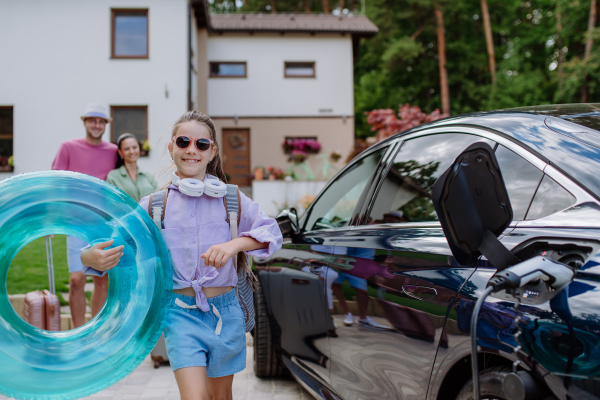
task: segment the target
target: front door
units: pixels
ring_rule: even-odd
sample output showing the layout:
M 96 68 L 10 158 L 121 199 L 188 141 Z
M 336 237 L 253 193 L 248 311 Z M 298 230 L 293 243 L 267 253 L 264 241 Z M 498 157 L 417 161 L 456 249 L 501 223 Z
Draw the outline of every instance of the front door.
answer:
M 228 179 L 228 183 L 240 186 L 251 186 L 250 171 L 250 134 L 249 129 L 223 129 L 223 133 L 222 142 L 223 150 L 222 154 L 224 171 Z

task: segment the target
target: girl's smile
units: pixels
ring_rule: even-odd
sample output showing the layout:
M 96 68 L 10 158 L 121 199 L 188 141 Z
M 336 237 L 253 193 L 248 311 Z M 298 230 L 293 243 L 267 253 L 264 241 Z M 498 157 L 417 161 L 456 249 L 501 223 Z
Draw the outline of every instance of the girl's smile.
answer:
M 168 146 L 169 151 L 177 168 L 177 172 L 180 178 L 195 178 L 200 180 L 204 180 L 207 166 L 216 154 L 216 146 L 212 145 L 205 151 L 199 151 L 194 143 L 183 149 L 176 145 L 175 142 L 179 136 L 186 136 L 192 140 L 201 139 L 211 140 L 211 134 L 209 128 L 204 124 L 194 121 L 190 121 L 179 124 L 176 132 Z

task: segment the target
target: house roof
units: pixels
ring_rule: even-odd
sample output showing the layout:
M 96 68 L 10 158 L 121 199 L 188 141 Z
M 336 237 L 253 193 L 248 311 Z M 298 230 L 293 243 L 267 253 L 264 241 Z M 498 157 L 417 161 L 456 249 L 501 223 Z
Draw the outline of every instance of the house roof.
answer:
M 288 32 L 325 33 L 347 33 L 355 37 L 368 37 L 373 36 L 378 32 L 378 28 L 364 15 L 349 14 L 336 16 L 331 14 L 299 14 L 281 13 L 277 14 L 267 13 L 239 13 L 219 14 L 209 13 L 209 8 L 207 0 L 191 0 L 199 29 L 204 28 L 214 32 L 276 32 L 280 33 Z
M 346 33 L 359 36 L 373 36 L 378 32 L 378 28 L 364 15 L 351 15 L 337 16 L 329 14 L 259 14 L 210 14 L 210 20 L 211 30 L 217 32 L 298 32 L 321 33 Z

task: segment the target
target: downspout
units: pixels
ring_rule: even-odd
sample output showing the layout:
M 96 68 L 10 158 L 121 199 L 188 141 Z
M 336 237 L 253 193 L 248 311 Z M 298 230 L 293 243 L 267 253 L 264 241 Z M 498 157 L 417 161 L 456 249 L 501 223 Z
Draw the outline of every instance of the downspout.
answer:
M 191 25 L 192 21 L 191 13 L 192 7 L 191 2 L 192 1 L 188 0 L 187 5 L 187 28 L 188 32 L 187 43 L 187 72 L 188 76 L 187 83 L 187 110 L 191 110 L 192 106 L 191 92 L 192 76 L 191 50 L 192 36 L 192 29 Z

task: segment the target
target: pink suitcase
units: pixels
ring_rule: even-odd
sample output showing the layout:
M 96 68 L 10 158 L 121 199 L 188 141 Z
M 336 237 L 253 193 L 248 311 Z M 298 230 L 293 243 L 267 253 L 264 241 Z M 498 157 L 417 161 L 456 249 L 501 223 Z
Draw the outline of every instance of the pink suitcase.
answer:
M 24 319 L 32 325 L 38 328 L 50 331 L 61 331 L 60 304 L 58 297 L 52 294 L 47 290 L 41 291 L 27 292 L 24 303 Z
M 27 293 L 24 302 L 24 319 L 32 325 L 38 328 L 50 331 L 61 331 L 60 302 L 58 298 L 55 294 L 54 269 L 53 263 L 51 238 L 47 235 L 46 240 L 47 261 L 50 290 L 36 291 Z

